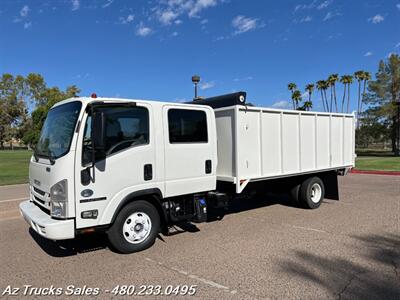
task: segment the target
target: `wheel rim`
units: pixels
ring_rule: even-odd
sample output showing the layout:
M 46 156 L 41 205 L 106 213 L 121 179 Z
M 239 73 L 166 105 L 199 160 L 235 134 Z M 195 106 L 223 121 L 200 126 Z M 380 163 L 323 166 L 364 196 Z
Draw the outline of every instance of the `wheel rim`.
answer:
M 311 188 L 311 201 L 314 203 L 319 203 L 321 199 L 322 192 L 322 188 L 321 187 L 318 183 L 314 183 Z
M 123 227 L 123 235 L 126 241 L 133 244 L 138 244 L 144 241 L 149 236 L 151 229 L 152 225 L 150 217 L 146 213 L 142 212 L 135 212 L 128 217 L 125 221 Z

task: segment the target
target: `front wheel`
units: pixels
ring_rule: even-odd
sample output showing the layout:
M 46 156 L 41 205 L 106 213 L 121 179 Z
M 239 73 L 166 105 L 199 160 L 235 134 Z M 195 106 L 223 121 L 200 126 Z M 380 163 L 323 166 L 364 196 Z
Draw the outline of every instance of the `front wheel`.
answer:
M 318 208 L 321 204 L 324 198 L 325 190 L 324 185 L 322 181 L 319 177 L 309 177 L 301 184 L 300 189 L 299 199 L 301 204 L 304 208 L 313 209 Z
M 139 200 L 128 204 L 119 213 L 114 223 L 110 228 L 107 233 L 111 246 L 121 253 L 132 253 L 144 250 L 152 246 L 160 230 L 160 218 L 157 210 L 150 202 Z

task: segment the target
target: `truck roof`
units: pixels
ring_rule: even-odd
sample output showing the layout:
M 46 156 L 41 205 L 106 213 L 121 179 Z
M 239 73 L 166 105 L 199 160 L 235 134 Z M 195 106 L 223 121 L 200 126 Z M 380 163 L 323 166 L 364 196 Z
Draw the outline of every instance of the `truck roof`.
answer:
M 111 103 L 126 102 L 146 103 L 150 103 L 156 105 L 160 105 L 160 106 L 164 105 L 171 104 L 178 106 L 187 107 L 193 107 L 194 104 L 177 102 L 170 102 L 154 100 L 140 99 L 115 98 L 109 97 L 99 97 L 95 98 L 89 97 L 73 97 L 61 101 L 54 104 L 52 108 L 56 107 L 63 104 L 75 101 L 80 101 L 85 104 L 89 104 L 89 103 L 102 101 Z M 210 108 L 210 107 L 206 105 L 196 104 L 195 105 L 197 106 Z

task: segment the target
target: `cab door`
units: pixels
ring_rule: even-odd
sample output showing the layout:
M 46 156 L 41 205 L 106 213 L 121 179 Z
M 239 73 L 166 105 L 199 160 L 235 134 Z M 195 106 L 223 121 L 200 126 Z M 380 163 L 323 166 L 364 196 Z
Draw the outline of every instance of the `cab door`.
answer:
M 164 140 L 165 170 L 165 190 L 166 196 L 172 196 L 181 195 L 211 190 L 216 189 L 216 139 L 214 113 L 210 108 L 167 105 L 163 107 Z
M 134 105 L 124 104 L 108 104 L 100 105 L 95 109 L 104 112 L 106 125 L 105 130 L 105 152 L 99 157 L 95 157 L 95 163 L 92 167 L 91 118 L 91 112 L 90 108 L 82 121 L 82 133 L 79 138 L 76 156 L 75 196 L 76 200 L 76 228 L 82 228 L 105 224 L 104 220 L 110 220 L 112 216 L 105 216 L 114 211 L 124 196 L 139 189 L 144 189 L 149 186 L 153 187 L 155 180 L 155 146 L 151 120 L 152 111 L 151 106 L 144 103 Z

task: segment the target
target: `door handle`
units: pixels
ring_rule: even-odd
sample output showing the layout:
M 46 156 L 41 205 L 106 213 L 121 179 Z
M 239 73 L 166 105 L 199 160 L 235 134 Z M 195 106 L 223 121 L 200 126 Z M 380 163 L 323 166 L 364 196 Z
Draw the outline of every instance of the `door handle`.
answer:
M 145 164 L 144 167 L 144 179 L 145 181 L 152 180 L 153 176 L 152 168 L 152 164 Z
M 205 163 L 205 173 L 208 174 L 212 173 L 212 160 L 206 160 Z

